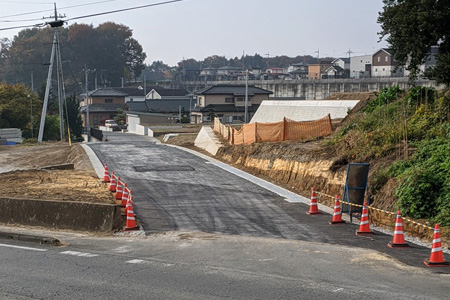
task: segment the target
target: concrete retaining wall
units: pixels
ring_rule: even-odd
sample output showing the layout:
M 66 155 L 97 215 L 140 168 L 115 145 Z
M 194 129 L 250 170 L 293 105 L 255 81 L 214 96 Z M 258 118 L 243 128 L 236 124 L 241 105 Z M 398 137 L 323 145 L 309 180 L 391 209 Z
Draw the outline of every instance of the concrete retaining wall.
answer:
M 135 125 L 136 129 L 135 133 L 139 135 L 147 135 L 148 133 L 148 127 L 141 125 L 137 124 Z
M 110 231 L 121 228 L 123 221 L 120 210 L 120 206 L 111 204 L 93 203 L 67 201 L 45 200 L 20 199 L 14 198 L 0 198 L 0 223 L 48 227 L 58 229 L 65 229 L 87 231 Z
M 203 126 L 196 138 L 194 144 L 198 147 L 205 150 L 215 156 L 217 152 L 222 145 L 220 141 L 216 136 L 210 126 Z

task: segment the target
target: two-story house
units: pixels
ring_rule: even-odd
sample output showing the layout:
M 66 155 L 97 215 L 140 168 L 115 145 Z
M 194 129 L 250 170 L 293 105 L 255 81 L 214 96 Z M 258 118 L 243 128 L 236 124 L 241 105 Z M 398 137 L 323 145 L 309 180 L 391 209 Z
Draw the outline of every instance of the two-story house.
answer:
M 372 66 L 371 73 L 372 77 L 400 77 L 404 76 L 404 67 L 400 66 L 396 69 L 397 64 L 390 50 L 385 48 L 382 48 L 373 54 L 372 61 Z
M 246 90 L 245 85 L 216 85 L 200 91 L 196 93 L 197 99 L 197 106 L 192 110 L 191 117 L 191 123 L 199 123 L 212 122 L 214 117 L 218 117 L 223 123 L 242 123 L 245 119 L 245 100 Z M 247 109 L 249 116 L 249 121 L 263 100 L 267 100 L 272 92 L 264 89 L 253 86 L 248 86 L 248 98 Z
M 82 102 L 80 102 L 80 112 L 83 122 L 83 126 L 87 126 L 87 113 L 89 108 L 89 126 L 95 126 L 101 125 L 102 121 L 109 119 L 113 119 L 117 114 L 119 109 L 124 109 L 125 105 L 125 97 L 127 97 L 127 94 L 110 88 L 101 88 L 93 91 L 88 92 L 89 98 L 84 93 L 83 97 L 84 97 Z
M 308 78 L 311 79 L 321 79 L 323 74 L 325 74 L 326 70 L 332 66 L 331 60 L 321 60 L 319 63 L 311 64 L 308 65 Z
M 366 78 L 371 76 L 372 62 L 372 55 L 363 55 L 359 56 L 355 56 L 350 58 L 350 78 Z

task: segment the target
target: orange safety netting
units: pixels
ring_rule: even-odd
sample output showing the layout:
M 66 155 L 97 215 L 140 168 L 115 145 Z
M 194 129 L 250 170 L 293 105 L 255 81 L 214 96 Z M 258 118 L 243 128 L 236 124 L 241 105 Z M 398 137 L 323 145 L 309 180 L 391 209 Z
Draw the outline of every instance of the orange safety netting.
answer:
M 325 136 L 332 133 L 332 127 L 330 115 L 328 115 L 318 120 L 312 121 L 305 121 L 301 122 L 291 120 L 287 118 L 280 122 L 272 123 L 258 123 L 244 124 L 240 130 L 237 130 L 229 126 L 226 126 L 221 123 L 218 118 L 215 118 L 214 123 L 214 131 L 222 135 L 226 139 L 230 141 L 230 144 L 236 145 L 243 144 L 251 144 L 257 142 L 273 142 L 289 140 L 299 140 L 307 138 L 312 138 Z
M 329 114 L 321 119 L 313 121 L 307 121 L 301 122 L 295 121 L 285 118 L 285 140 L 299 140 L 303 139 L 308 138 L 320 137 L 328 135 L 332 133 L 332 127 L 330 115 Z

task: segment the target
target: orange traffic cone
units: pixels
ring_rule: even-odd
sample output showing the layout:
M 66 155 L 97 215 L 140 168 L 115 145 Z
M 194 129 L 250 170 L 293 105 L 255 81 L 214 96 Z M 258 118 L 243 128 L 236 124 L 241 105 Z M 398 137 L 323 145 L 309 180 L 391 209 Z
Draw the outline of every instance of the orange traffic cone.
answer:
M 329 224 L 345 224 L 345 221 L 342 220 L 342 216 L 340 206 L 339 196 L 337 194 L 335 197 L 335 202 L 333 215 L 332 220 Z
M 110 178 L 108 170 L 107 163 L 105 163 L 104 166 L 104 175 L 103 182 L 109 182 L 110 180 Z
M 367 204 L 365 201 L 363 204 L 363 208 L 361 216 L 360 225 L 358 232 L 357 230 L 356 233 L 358 235 L 370 235 L 374 233 L 371 231 L 370 230 L 368 213 Z
M 136 223 L 135 216 L 133 210 L 132 204 L 130 200 L 131 199 L 128 199 L 126 207 L 126 225 L 124 229 L 125 231 L 138 230 L 139 228 Z
M 116 178 L 114 172 L 115 171 L 112 171 L 111 176 L 110 182 L 109 189 L 111 192 L 115 192 L 116 190 L 116 186 L 117 186 L 116 182 Z
M 314 188 L 312 188 L 311 198 L 310 207 L 309 211 L 307 212 L 306 213 L 306 214 L 311 215 L 321 214 L 320 213 L 318 210 L 318 207 L 316 197 L 316 193 Z
M 424 260 L 424 264 L 429 267 L 448 267 L 450 266 L 449 262 L 447 262 L 444 260 L 441 242 L 440 233 L 440 229 L 439 224 L 435 224 L 434 234 L 433 239 L 431 254 L 429 259 L 428 260 Z
M 129 196 L 127 185 L 125 182 L 123 185 L 122 197 L 121 201 L 122 199 L 121 205 L 122 207 L 126 207 L 128 199 L 129 199 L 128 194 Z
M 117 180 L 117 184 L 116 195 L 115 199 L 117 200 L 121 200 L 122 198 L 122 183 L 120 179 L 120 177 L 118 177 Z
M 404 241 L 403 225 L 402 224 L 401 212 L 399 210 L 397 213 L 395 226 L 393 239 L 392 242 L 388 242 L 388 247 L 395 248 L 406 248 L 410 246 Z

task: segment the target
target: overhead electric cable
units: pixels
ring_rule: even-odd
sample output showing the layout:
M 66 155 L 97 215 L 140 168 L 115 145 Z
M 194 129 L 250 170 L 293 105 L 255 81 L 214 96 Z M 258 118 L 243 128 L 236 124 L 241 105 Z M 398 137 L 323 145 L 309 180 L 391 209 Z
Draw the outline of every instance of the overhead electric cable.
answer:
M 70 18 L 65 21 L 75 20 L 83 18 L 98 16 L 108 14 L 117 13 L 132 10 L 149 7 L 158 6 L 172 3 L 184 1 L 185 0 L 171 0 L 173 1 L 168 1 L 151 4 L 122 9 L 105 12 L 94 14 L 87 15 L 71 18 Z
M 63 9 L 69 9 L 79 7 L 92 5 L 104 3 L 109 2 L 122 1 L 120 0 L 102 0 L 104 1 L 100 1 L 94 2 L 81 4 L 63 7 L 59 8 L 60 10 Z M 20 16 L 34 14 L 45 12 L 53 12 L 53 10 L 51 9 L 45 9 L 47 10 L 42 10 L 30 12 L 23 13 L 11 15 L 4 16 L 0 16 L 0 18 L 6 18 Z M 53 4 L 52 2 L 50 3 L 46 3 L 49 4 Z

